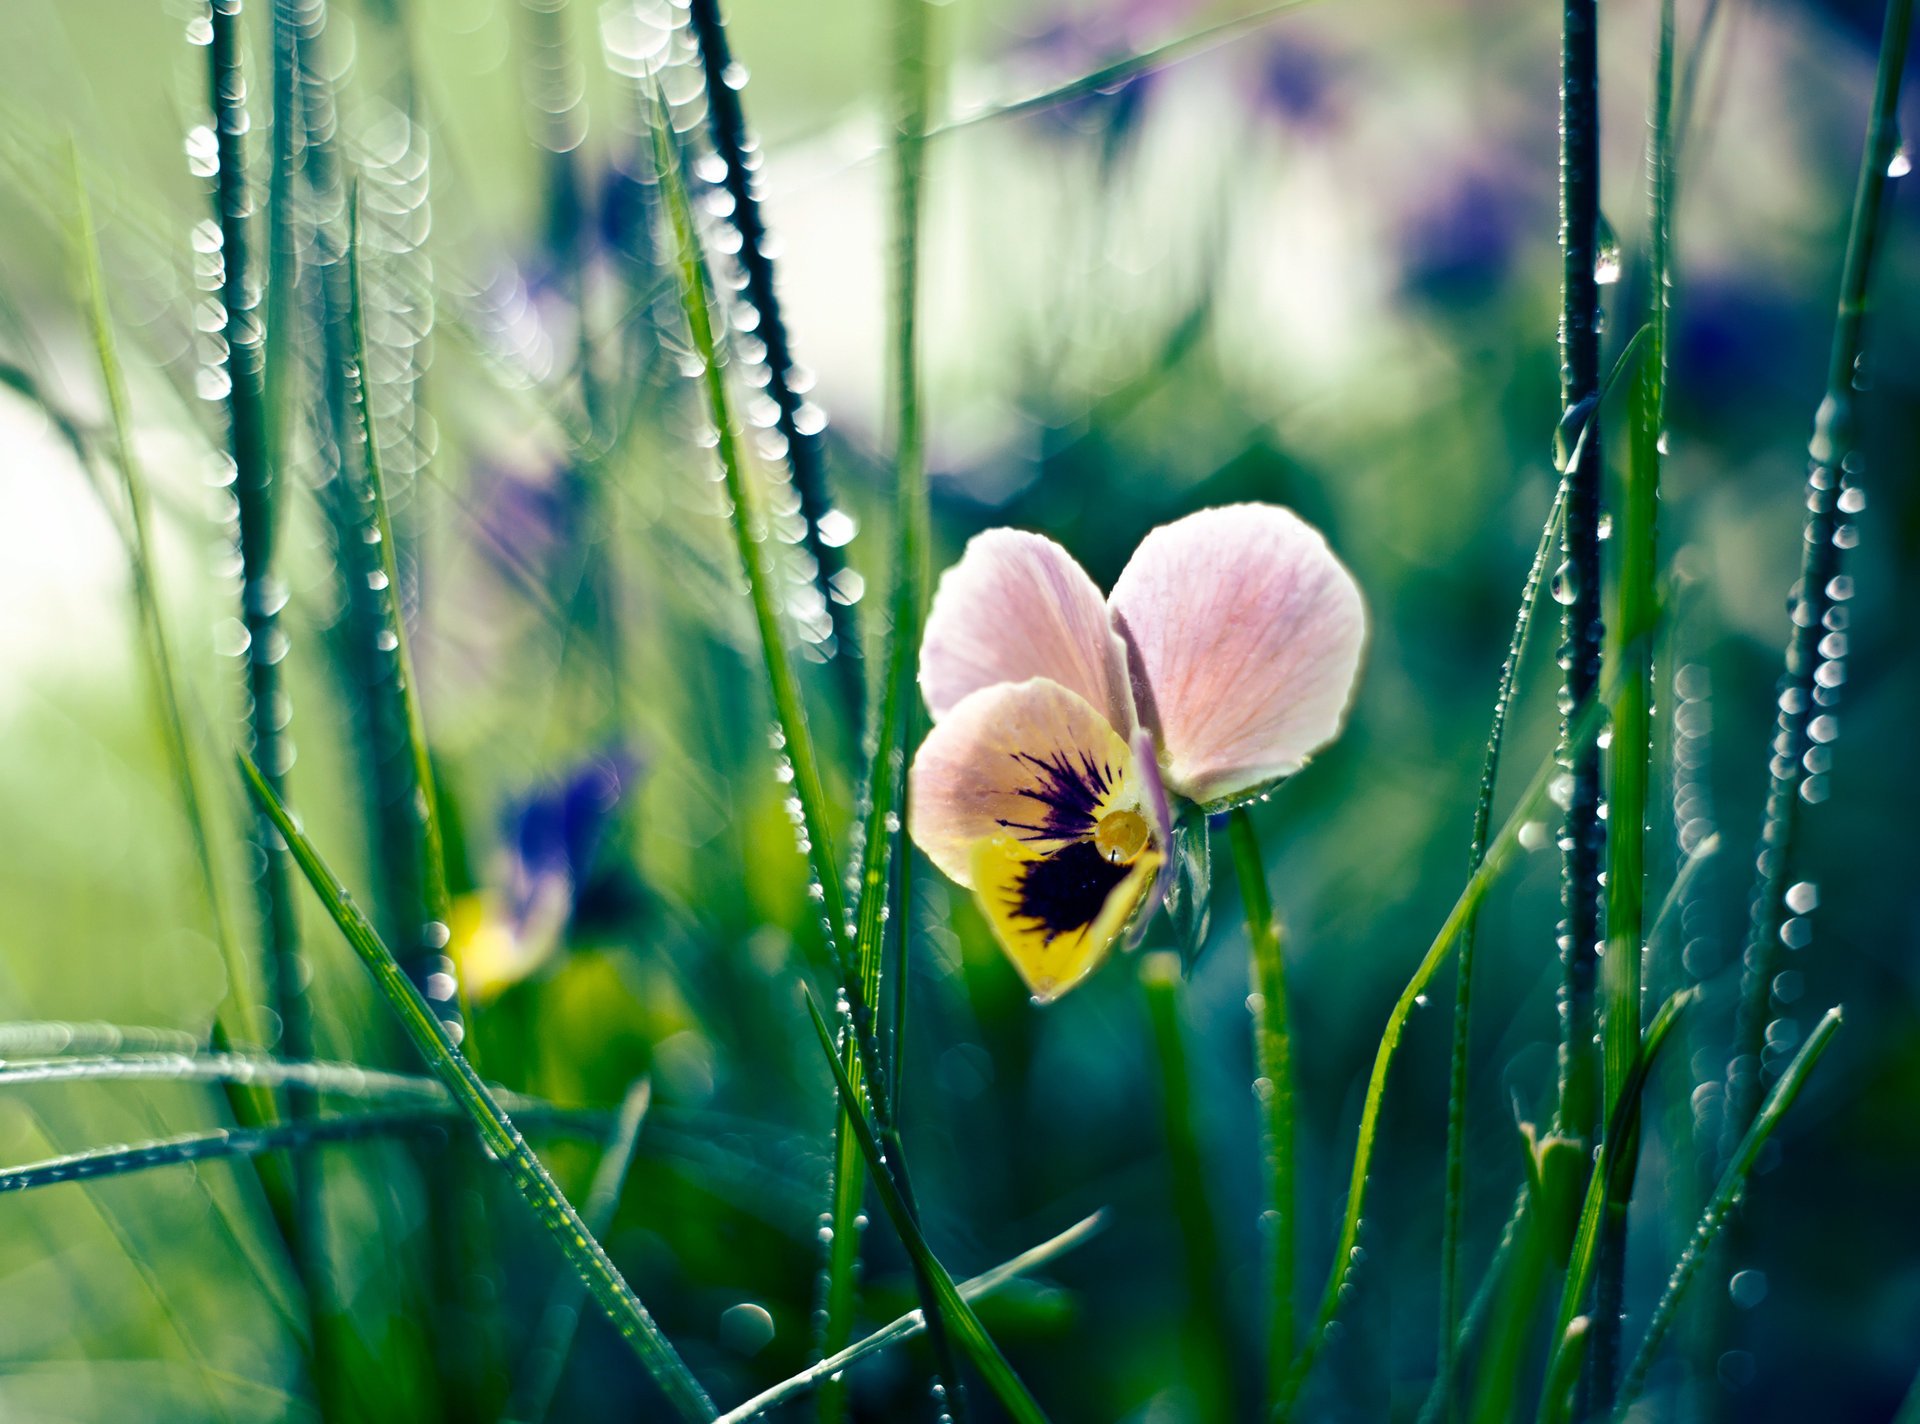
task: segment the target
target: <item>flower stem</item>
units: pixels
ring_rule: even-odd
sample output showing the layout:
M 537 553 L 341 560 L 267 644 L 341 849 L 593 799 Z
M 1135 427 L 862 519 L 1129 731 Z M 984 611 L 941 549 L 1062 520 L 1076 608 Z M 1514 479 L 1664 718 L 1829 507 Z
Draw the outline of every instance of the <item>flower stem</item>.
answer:
M 1231 813 L 1229 827 L 1231 847 L 1245 911 L 1250 942 L 1252 991 L 1249 1002 L 1253 1017 L 1257 1098 L 1261 1106 L 1262 1158 L 1265 1168 L 1267 1251 L 1270 1292 L 1267 1384 L 1269 1413 L 1280 1399 L 1293 1361 L 1295 1248 L 1294 1089 L 1281 932 L 1267 887 L 1265 865 L 1250 813 L 1242 806 Z

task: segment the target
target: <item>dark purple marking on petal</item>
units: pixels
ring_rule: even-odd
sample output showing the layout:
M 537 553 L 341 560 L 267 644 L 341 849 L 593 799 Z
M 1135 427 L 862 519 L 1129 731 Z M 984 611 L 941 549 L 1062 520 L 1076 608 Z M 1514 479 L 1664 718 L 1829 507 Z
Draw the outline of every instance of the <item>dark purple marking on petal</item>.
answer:
M 1109 862 L 1090 839 L 1080 839 L 1028 864 L 1007 901 L 1014 914 L 1038 924 L 1048 945 L 1059 936 L 1082 931 L 1096 920 L 1111 893 L 1130 874 L 1130 865 Z
M 1018 794 L 1041 804 L 1046 810 L 1037 824 L 1000 818 L 1000 825 L 1019 834 L 1022 840 L 1062 840 L 1091 837 L 1095 831 L 1100 804 L 1120 778 L 1113 768 L 1084 751 L 1059 751 L 1044 758 L 1026 753 L 1012 754 L 1039 774 L 1040 785 L 1021 789 Z

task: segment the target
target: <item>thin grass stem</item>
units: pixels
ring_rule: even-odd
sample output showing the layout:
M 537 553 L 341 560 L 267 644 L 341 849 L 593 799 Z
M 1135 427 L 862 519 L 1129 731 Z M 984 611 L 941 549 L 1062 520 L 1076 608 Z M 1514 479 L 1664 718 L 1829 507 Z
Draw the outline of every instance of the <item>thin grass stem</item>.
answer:
M 1648 1321 L 1647 1331 L 1623 1378 L 1616 1406 L 1616 1417 L 1635 1401 L 1645 1384 L 1647 1374 L 1675 1318 L 1686 1291 L 1744 1195 L 1747 1179 L 1763 1148 L 1799 1095 L 1810 1073 L 1831 1042 L 1842 1021 L 1842 1010 L 1837 1005 L 1824 1015 L 1769 1092 L 1727 1164 Z
M 399 965 L 370 922 L 291 817 L 257 768 L 243 756 L 240 765 L 250 792 L 284 840 L 310 885 L 367 969 L 415 1047 L 474 1126 L 489 1159 L 499 1165 L 590 1290 L 613 1325 L 628 1342 L 678 1414 L 689 1421 L 711 1421 L 718 1411 L 541 1161 L 526 1144 L 518 1129 L 454 1042 L 446 1026 Z
M 1265 863 L 1249 811 L 1242 806 L 1229 815 L 1229 836 L 1246 919 L 1250 946 L 1251 996 L 1262 1160 L 1264 1165 L 1262 1231 L 1266 1238 L 1267 1303 L 1266 1407 L 1270 1413 L 1282 1396 L 1294 1353 L 1295 1206 L 1294 1087 L 1282 932 L 1267 885 Z

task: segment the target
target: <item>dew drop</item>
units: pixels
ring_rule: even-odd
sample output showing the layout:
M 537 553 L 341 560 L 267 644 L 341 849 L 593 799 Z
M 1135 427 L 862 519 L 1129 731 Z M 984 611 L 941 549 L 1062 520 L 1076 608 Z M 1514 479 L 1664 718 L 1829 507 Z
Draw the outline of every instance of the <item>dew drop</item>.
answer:
M 1903 144 L 1894 153 L 1889 161 L 1886 172 L 1888 177 L 1897 179 L 1905 176 L 1911 172 L 1912 166 L 1911 158 Z
M 1622 272 L 1622 257 L 1619 241 L 1610 222 L 1602 213 L 1597 220 L 1595 235 L 1594 279 L 1597 285 L 1610 285 L 1618 282 Z

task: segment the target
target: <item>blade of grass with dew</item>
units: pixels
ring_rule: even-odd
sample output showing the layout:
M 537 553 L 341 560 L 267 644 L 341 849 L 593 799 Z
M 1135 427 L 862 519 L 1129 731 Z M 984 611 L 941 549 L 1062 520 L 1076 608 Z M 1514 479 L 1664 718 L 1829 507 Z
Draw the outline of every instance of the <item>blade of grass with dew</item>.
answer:
M 1651 1314 L 1643 1339 L 1624 1375 L 1616 1406 L 1616 1418 L 1636 1400 L 1687 1290 L 1717 1238 L 1734 1213 L 1744 1193 L 1747 1179 L 1763 1148 L 1803 1088 L 1810 1073 L 1828 1047 L 1842 1022 L 1842 1008 L 1835 1006 L 1824 1015 L 1769 1092 L 1727 1164 L 1716 1187 Z
M 1376 1053 L 1362 1107 L 1346 1202 L 1328 1281 L 1273 1415 L 1278 1419 L 1288 1419 L 1330 1323 L 1334 1321 L 1340 1301 L 1340 1289 L 1351 1269 L 1365 1203 L 1380 1115 L 1389 1072 L 1415 1004 L 1454 949 L 1465 919 L 1518 854 L 1520 827 L 1538 814 L 1559 767 L 1556 755 L 1540 766 L 1490 846 L 1482 864 L 1473 872 L 1426 953 L 1393 1006 Z M 1605 705 L 1597 698 L 1574 710 L 1570 718 L 1572 745 L 1582 746 L 1596 734 L 1604 719 Z
M 927 1328 L 924 1313 L 916 1310 L 900 1317 L 833 1356 L 820 1361 L 723 1414 L 715 1424 L 742 1424 L 823 1384 L 867 1356 L 917 1336 Z M 1009 1283 L 1048 1264 L 1087 1241 L 1105 1226 L 1105 1210 L 1090 1215 L 1060 1234 L 983 1273 L 958 1284 L 957 1292 L 969 1304 L 990 1296 Z
M 1675 14 L 1674 0 L 1661 0 L 1646 157 L 1649 203 L 1647 282 L 1649 349 L 1638 365 L 1628 403 L 1629 432 L 1622 507 L 1616 538 L 1620 558 L 1609 650 L 1618 687 L 1612 710 L 1612 738 L 1606 759 L 1607 797 L 1605 918 L 1607 950 L 1602 968 L 1603 1111 L 1617 1121 L 1627 1088 L 1641 1078 L 1647 827 L 1653 738 L 1654 637 L 1663 617 L 1659 590 L 1658 523 L 1667 395 Z M 1607 1173 L 1593 1172 L 1606 1185 L 1581 1393 L 1585 1413 L 1610 1411 L 1618 1377 L 1630 1197 L 1640 1142 L 1638 1105 L 1623 1140 L 1602 1145 L 1610 1163 Z M 1563 1332 L 1572 1317 L 1563 1311 Z
M 1844 671 L 1843 658 L 1827 656 L 1852 588 L 1842 569 L 1842 550 L 1854 540 L 1848 518 L 1864 508 L 1864 494 L 1853 481 L 1860 465 L 1855 396 L 1860 379 L 1871 276 L 1887 216 L 1886 193 L 1890 166 L 1899 152 L 1898 103 L 1912 25 L 1913 0 L 1889 0 L 1881 39 L 1874 95 L 1853 205 L 1823 399 L 1816 413 L 1810 446 L 1802 565 L 1791 597 L 1791 628 L 1780 682 L 1767 797 L 1751 899 L 1751 931 L 1747 944 L 1734 1050 L 1727 1070 L 1723 1160 L 1747 1128 L 1765 1080 L 1765 1026 L 1777 1007 L 1772 995 L 1785 922 L 1812 909 L 1811 889 L 1790 901 L 1796 883 L 1796 847 L 1804 806 L 1823 797 L 1825 781 L 1807 765 L 1815 747 L 1829 745 L 1838 728 L 1833 713 Z
M 348 381 L 349 403 L 357 412 L 372 523 L 378 547 L 387 630 L 392 640 L 396 674 L 390 685 L 405 732 L 412 785 L 407 801 L 416 816 L 421 879 L 419 944 L 422 952 L 438 954 L 448 943 L 449 898 L 445 875 L 445 858 L 433 770 L 402 599 L 397 551 L 371 397 L 365 320 L 359 188 L 350 192 L 347 264 L 349 284 L 348 320 L 353 367 Z M 457 998 L 450 994 L 433 1000 L 442 1019 L 458 1021 Z
M 840 540 L 828 538 L 821 523 L 834 511 L 826 484 L 824 420 L 795 387 L 795 363 L 790 336 L 776 290 L 774 268 L 758 193 L 759 154 L 745 117 L 741 95 L 745 72 L 732 58 L 719 0 L 688 0 L 687 15 L 704 70 L 709 132 L 716 157 L 726 168 L 717 180 L 733 203 L 727 218 L 741 241 L 735 260 L 745 281 L 743 296 L 760 317 L 753 334 L 765 347 L 766 392 L 775 405 L 775 428 L 782 440 L 803 526 L 801 543 L 813 563 L 813 583 L 829 617 L 834 645 L 831 661 L 851 727 L 864 723 L 864 677 L 855 605 L 838 594 L 846 564 Z
M 221 244 L 228 435 L 238 517 L 243 622 L 246 632 L 247 748 L 281 800 L 293 750 L 286 732 L 288 703 L 279 673 L 285 650 L 278 615 L 285 598 L 275 577 L 276 475 L 268 445 L 262 326 L 253 272 L 253 210 L 247 163 L 245 94 L 239 0 L 210 0 L 209 87 L 217 145 L 215 204 Z M 263 815 L 254 817 L 253 832 L 270 998 L 281 1025 L 281 1042 L 289 1056 L 305 1057 L 311 1049 L 297 921 L 284 851 Z
M 1563 0 L 1560 135 L 1562 302 L 1560 327 L 1561 409 L 1571 411 L 1599 398 L 1599 265 L 1600 259 L 1599 85 L 1596 0 Z M 1592 1049 L 1599 920 L 1599 876 L 1605 829 L 1600 817 L 1600 758 L 1597 744 L 1574 744 L 1569 723 L 1563 724 L 1562 751 L 1571 780 L 1563 874 L 1563 1035 L 1556 1126 L 1573 1137 L 1590 1140 L 1600 1113 Z M 1555 594 L 1565 609 L 1566 672 L 1563 705 L 1575 709 L 1591 697 L 1600 681 L 1602 646 L 1600 539 L 1602 462 L 1597 422 L 1588 426 L 1576 457 L 1568 460 L 1562 565 L 1555 577 Z
M 274 1087 L 297 1086 L 312 1092 L 369 1101 L 391 1099 L 444 1103 L 448 1093 L 437 1078 L 362 1067 L 356 1063 L 315 1060 L 288 1060 L 236 1052 L 190 1053 L 161 1051 L 0 1062 L 0 1088 L 56 1083 L 118 1081 L 229 1083 Z M 555 1105 L 543 1099 L 490 1086 L 502 1106 L 514 1112 L 555 1110 Z
M 1573 1417 L 1575 1387 L 1580 1380 L 1591 1342 L 1591 1319 L 1583 1314 L 1568 1322 L 1556 1337 L 1557 1343 L 1551 1354 L 1541 1393 L 1537 1424 L 1564 1424 Z
M 543 1312 L 519 1380 L 502 1415 L 502 1424 L 540 1424 L 547 1418 L 561 1382 L 572 1347 L 585 1290 L 578 1278 L 570 1275 L 556 1283 Z M 651 1079 L 641 1078 L 629 1089 L 595 1170 L 581 1214 L 595 1235 L 604 1237 L 611 1228 L 630 1169 L 636 1157 L 642 1128 L 651 1100 Z
M 225 1128 L 174 1136 L 134 1145 L 93 1149 L 0 1170 L 0 1194 L 125 1175 L 160 1167 L 284 1151 L 299 1151 L 319 1145 L 451 1129 L 459 1124 L 463 1116 L 453 1108 L 386 1110 L 316 1117 L 257 1128 Z M 560 1110 L 528 1114 L 528 1127 L 590 1137 L 603 1130 L 605 1114 Z
M 834 1044 L 833 1035 L 810 992 L 803 990 L 807 1008 L 842 1103 L 849 1106 L 853 1131 L 890 1221 L 919 1274 L 932 1283 L 935 1306 L 1002 1406 L 1020 1424 L 1042 1424 L 1048 1418 L 1000 1351 L 929 1246 L 893 1174 L 893 1169 L 866 1115 L 866 1108 L 847 1076 Z
M 187 826 L 208 921 L 227 974 L 227 992 L 215 1018 L 227 1043 L 246 1045 L 260 1041 L 259 1013 L 251 991 L 251 974 L 236 942 L 216 866 L 211 835 L 169 635 L 158 595 L 145 474 L 138 462 L 132 438 L 131 407 L 115 341 L 91 207 L 76 164 L 74 178 L 79 261 L 85 309 L 107 403 L 114 463 L 120 474 L 136 612 L 141 625 L 160 730 Z M 234 1103 L 243 1123 L 254 1125 L 272 1118 L 271 1103 Z
M 1465 1209 L 1465 1140 L 1474 960 L 1478 921 L 1477 909 L 1463 923 L 1458 954 L 1456 996 L 1450 1051 L 1448 1111 L 1442 1239 L 1440 1337 L 1436 1375 L 1451 1380 L 1456 1372 L 1455 1344 L 1459 1329 L 1459 1261 Z M 1500 671 L 1489 736 L 1475 808 L 1469 859 L 1470 874 L 1484 861 L 1492 828 L 1493 801 L 1509 712 L 1551 551 L 1557 541 L 1566 498 L 1565 478 L 1559 482 L 1523 585 L 1513 630 Z
M 1265 1407 L 1271 1413 L 1281 1399 L 1294 1354 L 1295 1200 L 1294 1126 L 1295 1088 L 1291 1054 L 1282 934 L 1267 887 L 1265 864 L 1248 808 L 1240 807 L 1230 813 L 1229 834 L 1249 935 L 1257 1100 L 1261 1107 L 1260 1130 L 1268 1302 Z
M 242 755 L 239 764 L 251 794 L 283 838 L 310 885 L 369 972 L 413 1044 L 472 1123 L 490 1160 L 499 1164 L 540 1223 L 551 1236 L 681 1417 L 704 1424 L 717 1414 L 709 1398 L 538 1157 L 452 1039 L 447 1028 L 408 977 L 349 894 L 293 820 L 258 768 Z
M 1631 1075 L 1621 1087 L 1604 1137 L 1594 1157 L 1554 1326 L 1554 1338 L 1562 1338 L 1581 1309 L 1601 1263 L 1607 1211 L 1630 1194 L 1637 1160 L 1637 1138 L 1646 1082 L 1676 1023 L 1698 998 L 1696 989 L 1676 991 L 1663 1005 L 1649 1025 Z
M 1228 1345 L 1232 1333 L 1224 1313 L 1225 1292 L 1218 1231 L 1207 1193 L 1208 1174 L 1194 1118 L 1189 1067 L 1180 1016 L 1178 988 L 1183 978 L 1179 954 L 1172 951 L 1155 951 L 1143 956 L 1138 967 L 1159 1071 L 1171 1198 L 1183 1246 L 1188 1302 L 1185 1337 L 1186 1381 L 1197 1420 L 1224 1421 L 1236 1417 Z
M 919 412 L 917 329 L 920 198 L 928 96 L 926 7 L 921 0 L 898 0 L 892 10 L 891 37 L 896 118 L 888 371 L 895 444 L 895 533 L 889 630 L 872 760 L 866 775 L 867 802 L 856 883 L 859 909 L 851 990 L 871 1019 L 877 1022 L 887 924 L 898 913 L 902 949 L 893 1033 L 896 1061 L 902 1042 L 901 1007 L 906 979 L 907 900 L 893 904 L 893 861 L 898 855 L 904 875 L 907 851 L 897 844 L 907 815 L 906 759 L 928 556 L 929 515 Z M 855 1322 L 860 1208 L 865 1172 L 846 1106 L 836 1122 L 834 1191 L 822 1353 L 830 1357 L 847 1347 Z M 961 1383 L 938 1311 L 929 1315 L 929 1332 L 951 1401 L 959 1408 Z M 831 1379 L 818 1393 L 818 1416 L 828 1424 L 846 1416 L 848 1391 L 845 1381 Z M 865 1077 L 857 1044 L 850 1038 L 843 1063 L 850 1082 L 862 1090 Z M 897 1075 L 885 1081 L 889 1100 L 898 1092 Z

